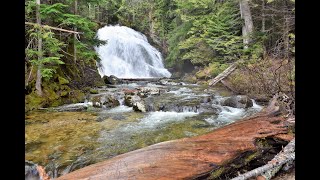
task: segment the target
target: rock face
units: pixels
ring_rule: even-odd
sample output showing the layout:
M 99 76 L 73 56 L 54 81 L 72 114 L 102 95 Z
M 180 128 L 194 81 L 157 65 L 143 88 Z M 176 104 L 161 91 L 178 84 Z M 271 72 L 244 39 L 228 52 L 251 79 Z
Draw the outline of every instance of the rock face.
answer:
M 287 142 L 293 139 L 293 135 L 288 135 L 288 129 L 283 124 L 285 120 L 283 117 L 273 117 L 268 114 L 260 114 L 260 115 L 225 126 L 205 135 L 164 142 L 160 143 L 137 150 L 123 154 L 99 163 L 88 166 L 57 178 L 57 180 L 71 180 L 75 179 L 80 180 L 90 179 L 94 180 L 103 179 L 129 179 L 150 180 L 163 179 L 161 180 L 179 179 L 218 179 L 219 175 L 227 170 L 232 165 L 226 165 L 239 157 L 248 158 L 255 155 L 254 152 L 260 152 L 259 147 L 256 143 L 258 139 L 273 138 Z M 280 136 L 286 134 L 287 136 Z
M 249 97 L 244 95 L 239 95 L 237 96 L 232 96 L 228 98 L 221 102 L 221 105 L 226 106 L 228 106 L 236 108 L 248 108 L 253 106 L 253 103 Z
M 106 84 L 116 85 L 117 84 L 121 84 L 122 82 L 120 79 L 113 75 L 109 76 L 103 76 L 103 79 Z

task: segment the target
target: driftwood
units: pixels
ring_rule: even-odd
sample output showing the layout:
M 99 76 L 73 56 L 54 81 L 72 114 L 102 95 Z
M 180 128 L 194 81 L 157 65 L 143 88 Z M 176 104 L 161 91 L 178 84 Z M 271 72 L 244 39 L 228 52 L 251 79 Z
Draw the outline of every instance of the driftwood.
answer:
M 230 180 L 245 180 L 255 176 L 259 176 L 261 174 L 260 178 L 268 180 L 272 178 L 281 168 L 284 164 L 291 163 L 295 158 L 295 139 L 296 138 L 292 139 L 288 145 L 284 147 L 282 151 L 279 153 L 270 161 L 265 165 L 261 167 L 257 168 L 239 176 L 232 179 Z
M 50 26 L 46 25 L 41 25 L 41 27 L 45 27 L 51 29 L 60 31 L 65 32 L 77 34 L 83 34 L 83 32 L 75 32 L 77 31 L 68 30 L 60 28 Z M 32 26 L 37 25 L 36 23 L 26 22 L 24 23 L 27 25 L 34 25 Z

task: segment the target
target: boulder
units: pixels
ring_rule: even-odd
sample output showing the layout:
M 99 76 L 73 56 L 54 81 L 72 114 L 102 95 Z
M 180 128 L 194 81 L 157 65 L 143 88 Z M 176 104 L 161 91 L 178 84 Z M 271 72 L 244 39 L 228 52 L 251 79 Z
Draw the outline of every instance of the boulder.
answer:
M 158 82 L 162 85 L 170 85 L 174 86 L 179 85 L 183 85 L 181 83 L 173 82 L 168 79 L 162 79 Z
M 135 95 L 137 92 L 137 90 L 135 89 L 123 89 L 124 94 L 127 95 Z
M 212 99 L 211 96 L 204 96 L 203 99 L 200 100 L 201 103 L 206 103 L 211 102 Z
M 236 95 L 238 96 L 233 96 L 229 97 L 223 101 L 222 100 L 221 105 L 226 106 L 228 106 L 236 108 L 248 108 L 253 106 L 253 103 L 249 97 L 245 95 Z
M 128 94 L 124 96 L 124 101 L 126 106 L 133 107 L 133 105 L 137 102 L 141 101 L 141 98 L 137 95 L 128 95 Z
M 93 107 L 102 108 L 104 105 L 107 108 L 112 108 L 120 105 L 119 99 L 118 101 L 113 95 L 109 94 L 101 94 L 103 95 L 99 95 L 92 97 L 91 101 L 93 106 Z
M 137 102 L 136 101 L 133 105 L 133 110 L 141 112 L 146 112 L 146 109 L 145 104 L 141 101 Z
M 202 104 L 201 104 L 199 109 L 199 113 L 214 114 L 218 115 L 221 111 L 221 110 L 220 106 L 213 104 L 208 103 L 204 103 Z
M 161 90 L 159 88 L 155 87 L 142 87 L 137 89 L 138 91 L 138 95 L 140 95 L 142 97 L 147 97 L 149 95 L 160 95 Z
M 117 84 L 121 84 L 122 82 L 122 80 L 121 80 L 115 76 L 113 75 L 109 76 L 103 76 L 103 79 L 106 84 L 116 85 Z

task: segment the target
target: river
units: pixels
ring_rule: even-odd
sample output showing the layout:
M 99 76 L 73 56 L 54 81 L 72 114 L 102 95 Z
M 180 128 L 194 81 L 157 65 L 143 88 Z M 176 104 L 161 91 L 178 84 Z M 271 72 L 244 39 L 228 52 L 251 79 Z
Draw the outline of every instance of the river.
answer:
M 109 87 L 105 86 L 98 88 L 98 94 L 92 94 L 88 96 L 86 102 L 68 105 L 56 108 L 49 108 L 48 110 L 34 111 L 26 115 L 25 154 L 26 160 L 31 161 L 44 167 L 51 178 L 57 177 L 85 166 L 105 160 L 118 155 L 164 141 L 200 135 L 210 132 L 217 128 L 221 127 L 258 112 L 262 109 L 262 106 L 258 105 L 252 100 L 252 104 L 248 107 L 237 108 L 225 105 L 224 101 L 236 95 L 222 87 L 208 88 L 207 86 L 203 86 L 175 81 L 169 82 L 168 81 L 156 82 L 139 81 L 135 82 L 116 85 Z M 148 88 L 159 91 L 159 94 L 155 93 L 147 94 L 142 95 L 147 111 L 143 112 L 136 111 L 125 102 L 125 92 L 132 91 L 140 92 L 141 97 L 141 89 Z M 99 97 L 101 102 L 111 95 L 120 102 L 114 107 L 109 107 L 106 105 L 97 106 L 94 101 Z M 80 110 L 70 110 L 70 107 L 86 107 Z

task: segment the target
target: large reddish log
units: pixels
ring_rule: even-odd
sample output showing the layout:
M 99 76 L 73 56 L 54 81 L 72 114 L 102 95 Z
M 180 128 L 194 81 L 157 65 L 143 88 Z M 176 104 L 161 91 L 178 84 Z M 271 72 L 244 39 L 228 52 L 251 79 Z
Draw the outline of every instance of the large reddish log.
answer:
M 196 178 L 210 172 L 218 166 L 221 166 L 237 157 L 242 153 L 249 151 L 254 151 L 258 148 L 253 144 L 257 138 L 262 138 L 274 136 L 281 137 L 280 134 L 287 134 L 288 130 L 284 125 L 285 119 L 281 117 L 272 117 L 264 113 L 260 113 L 254 117 L 242 120 L 215 130 L 207 134 L 195 137 L 169 141 L 160 143 L 120 155 L 102 162 L 91 165 L 62 176 L 56 180 L 65 180 L 78 179 L 76 180 L 121 179 L 157 180 L 182 179 L 191 179 Z M 293 135 L 286 135 L 284 139 L 289 140 L 293 139 Z

